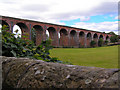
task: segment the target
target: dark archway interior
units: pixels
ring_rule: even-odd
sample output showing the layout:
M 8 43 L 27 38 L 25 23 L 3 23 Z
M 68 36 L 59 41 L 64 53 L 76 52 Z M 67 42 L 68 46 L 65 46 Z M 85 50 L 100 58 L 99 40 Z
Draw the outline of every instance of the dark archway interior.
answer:
M 39 25 L 34 25 L 32 30 L 31 33 L 31 38 L 33 42 L 37 45 L 41 45 L 40 44 L 43 38 L 43 28 Z
M 109 38 L 109 36 L 106 36 L 106 40 L 110 39 Z
M 102 38 L 103 40 L 103 35 L 101 35 L 100 34 L 99 39 Z
M 88 33 L 87 36 L 87 38 L 91 38 L 91 33 Z
M 10 27 L 9 27 L 9 24 L 7 22 L 3 20 L 0 20 L 0 22 L 2 22 L 0 23 L 2 26 L 6 25 L 9 30 Z M 2 23 L 2 24 L 1 23 Z
M 61 29 L 60 31 L 60 35 L 64 34 L 62 35 L 68 35 L 67 31 L 65 30 L 67 29 Z
M 23 33 L 23 29 L 25 33 L 27 28 L 28 29 L 26 25 L 23 23 L 18 23 L 15 25 L 18 25 L 22 31 Z
M 76 36 L 76 32 L 77 31 L 73 30 L 70 32 L 70 36 L 73 36 L 71 37 Z
M 84 35 L 84 32 L 80 32 L 79 35 L 79 37 L 84 37 L 85 33 Z
M 56 31 L 54 27 L 50 27 L 47 29 L 50 35 L 50 33 L 55 34 L 56 32 Z
M 98 38 L 98 35 L 96 34 L 94 34 L 93 38 L 96 39 Z
M 47 29 L 49 33 L 49 37 L 53 40 L 55 39 L 56 35 L 56 31 L 54 27 L 50 27 Z
M 36 30 L 41 30 L 39 31 L 43 30 L 41 26 L 40 25 L 36 25 L 32 27 Z

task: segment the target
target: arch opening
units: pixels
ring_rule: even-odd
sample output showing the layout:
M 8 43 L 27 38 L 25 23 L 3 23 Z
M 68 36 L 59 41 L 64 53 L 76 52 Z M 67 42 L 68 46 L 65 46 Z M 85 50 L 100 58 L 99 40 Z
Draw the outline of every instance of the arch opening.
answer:
M 15 24 L 17 25 L 23 30 L 24 30 L 25 33 L 27 28 L 28 29 L 26 25 L 23 23 L 19 23 Z
M 75 47 L 73 46 L 77 46 L 77 41 L 76 37 L 77 39 L 77 34 L 75 30 L 72 30 L 70 33 L 70 46 Z
M 22 31 L 18 25 L 14 25 L 13 28 L 13 29 L 12 33 L 16 35 L 13 35 L 17 38 L 20 37 L 20 39 L 22 35 Z
M 94 34 L 93 38 L 96 39 L 98 38 L 98 35 L 96 34 Z
M 79 34 L 79 47 L 84 47 L 85 40 L 85 36 L 84 38 L 85 34 L 82 30 Z
M 90 32 L 87 34 L 87 38 L 90 39 L 91 39 L 91 33 Z
M 99 39 L 102 38 L 103 40 L 103 35 L 101 35 L 100 34 Z
M 83 31 L 82 30 L 79 34 L 79 37 L 84 37 L 85 35 Z
M 9 25 L 6 21 L 2 20 L 0 20 L 0 24 L 1 30 L 3 26 L 5 26 L 7 30 L 10 30 L 10 26 Z
M 49 38 L 49 32 L 50 31 L 46 30 L 46 40 L 50 39 Z
M 65 29 L 61 29 L 60 31 L 60 35 L 64 34 L 62 35 L 68 35 L 67 30 Z
M 49 37 L 52 41 L 51 45 L 52 44 L 54 46 L 56 46 L 57 42 L 57 40 L 56 40 L 58 36 L 57 37 L 56 29 L 54 27 L 50 27 L 47 29 L 49 33 Z
M 21 38 L 26 39 L 30 38 L 29 37 L 28 32 L 28 27 L 23 23 L 18 23 L 16 24 L 18 28 L 21 28 L 19 30 L 21 30 L 21 34 Z M 20 32 L 20 31 L 19 31 L 19 32 Z
M 58 31 L 58 37 L 60 40 L 60 33 Z
M 67 38 L 68 34 L 68 33 L 66 29 L 61 29 L 59 32 L 60 36 L 59 40 L 60 46 L 64 46 L 62 47 L 67 46 L 68 46 L 68 36 Z
M 34 29 L 42 31 L 44 29 L 39 25 L 34 25 L 33 27 Z
M 106 37 L 106 40 L 110 39 L 109 38 L 108 34 Z
M 31 39 L 36 45 L 40 45 L 41 41 L 42 43 L 43 37 L 43 28 L 39 25 L 34 25 L 31 32 Z
M 70 36 L 73 36 L 71 37 L 76 36 L 76 32 L 77 31 L 73 30 L 70 32 Z
M 56 34 L 56 31 L 54 27 L 50 27 L 46 30 L 49 32 L 49 36 L 52 40 Z
M 88 33 L 87 34 L 86 38 L 87 38 L 86 42 L 86 46 L 89 47 L 90 47 L 90 43 L 92 39 L 92 36 L 90 32 Z
M 93 36 L 93 40 L 95 41 L 95 45 L 92 46 L 98 46 L 98 35 L 95 33 Z

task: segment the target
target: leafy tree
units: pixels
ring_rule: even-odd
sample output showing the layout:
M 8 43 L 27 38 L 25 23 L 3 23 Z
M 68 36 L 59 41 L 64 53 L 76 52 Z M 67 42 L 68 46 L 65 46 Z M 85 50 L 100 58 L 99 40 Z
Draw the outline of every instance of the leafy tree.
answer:
M 103 39 L 101 37 L 98 41 L 98 46 L 101 46 L 99 47 L 103 46 Z
M 95 47 L 96 43 L 93 39 L 90 43 L 91 48 L 92 47 Z
M 110 32 L 107 34 L 116 35 L 115 33 L 111 31 L 112 32 Z
M 113 43 L 120 41 L 119 40 L 118 35 L 114 35 L 110 37 L 110 41 Z

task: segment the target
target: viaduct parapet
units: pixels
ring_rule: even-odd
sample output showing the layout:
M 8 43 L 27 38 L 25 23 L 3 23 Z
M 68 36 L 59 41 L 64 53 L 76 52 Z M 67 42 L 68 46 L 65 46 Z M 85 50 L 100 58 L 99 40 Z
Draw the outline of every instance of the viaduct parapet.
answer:
M 54 24 L 42 22 L 30 20 L 16 18 L 12 17 L 3 16 L 1 17 L 0 18 L 1 23 L 2 21 L 2 25 L 8 25 L 10 32 L 13 32 L 13 27 L 14 25 L 18 25 L 21 29 L 22 33 L 23 36 L 25 32 L 26 33 L 28 34 L 28 37 L 31 41 L 31 32 L 32 28 L 34 28 L 36 32 L 36 45 L 39 45 L 40 44 L 42 40 L 46 40 L 47 36 L 46 34 L 46 30 L 48 30 L 49 34 L 49 38 L 53 39 L 52 40 L 52 45 L 55 47 L 90 47 L 90 43 L 92 39 L 93 40 L 97 42 L 96 45 L 97 47 L 98 43 L 98 40 L 101 38 L 103 38 L 104 42 L 106 40 L 110 41 L 109 39 L 112 35 L 96 31 L 89 30 L 85 29 L 72 27 L 61 25 Z M 59 36 L 60 33 L 60 38 Z

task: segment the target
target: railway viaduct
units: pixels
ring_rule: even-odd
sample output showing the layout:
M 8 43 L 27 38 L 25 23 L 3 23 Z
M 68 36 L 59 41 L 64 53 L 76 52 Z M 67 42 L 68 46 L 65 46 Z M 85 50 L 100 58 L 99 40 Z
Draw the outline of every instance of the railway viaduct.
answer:
M 28 37 L 31 41 L 31 32 L 32 28 L 34 28 L 36 32 L 36 45 L 39 45 L 40 44 L 42 40 L 46 40 L 47 36 L 46 34 L 46 30 L 48 30 L 49 34 L 49 38 L 53 39 L 52 40 L 52 45 L 55 47 L 64 47 L 62 46 L 67 47 L 90 47 L 90 41 L 93 40 L 97 42 L 96 45 L 97 47 L 98 40 L 101 38 L 103 38 L 104 41 L 107 40 L 109 41 L 109 38 L 112 36 L 109 34 L 104 33 L 96 31 L 95 31 L 79 28 L 72 27 L 61 25 L 54 24 L 42 22 L 30 20 L 16 18 L 12 17 L 3 16 L 1 17 L 0 18 L 1 23 L 2 21 L 2 25 L 8 25 L 10 32 L 13 32 L 13 27 L 14 25 L 18 25 L 21 29 L 22 33 L 23 36 L 24 33 L 28 33 Z M 58 34 L 60 34 L 60 38 L 59 36 Z

